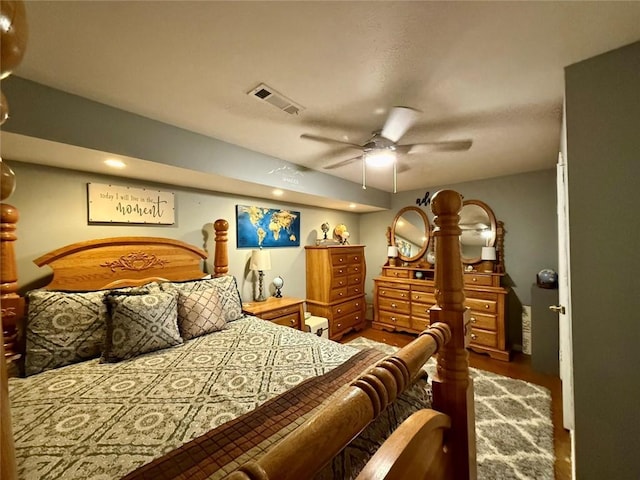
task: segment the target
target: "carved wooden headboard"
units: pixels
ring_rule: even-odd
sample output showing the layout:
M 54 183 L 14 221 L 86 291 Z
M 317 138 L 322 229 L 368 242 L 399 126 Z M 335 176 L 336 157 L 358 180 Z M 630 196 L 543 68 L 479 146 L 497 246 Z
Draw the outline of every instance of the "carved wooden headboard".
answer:
M 44 288 L 52 290 L 72 291 L 90 291 L 140 285 L 154 281 L 184 281 L 202 278 L 207 274 L 203 269 L 205 260 L 210 256 L 206 251 L 181 241 L 166 238 L 129 236 L 99 239 L 80 242 L 57 249 L 42 256 L 33 261 L 40 267 L 49 266 L 53 271 L 53 278 Z M 219 219 L 214 223 L 215 235 L 214 269 L 212 276 L 222 276 L 228 272 L 227 232 L 229 225 L 226 220 Z M 12 303 L 12 308 L 17 309 L 11 317 L 3 315 L 3 322 L 5 354 L 8 358 L 19 358 L 19 349 L 16 334 L 17 324 L 24 315 L 21 297 L 20 302 Z M 3 311 L 5 307 L 3 298 Z

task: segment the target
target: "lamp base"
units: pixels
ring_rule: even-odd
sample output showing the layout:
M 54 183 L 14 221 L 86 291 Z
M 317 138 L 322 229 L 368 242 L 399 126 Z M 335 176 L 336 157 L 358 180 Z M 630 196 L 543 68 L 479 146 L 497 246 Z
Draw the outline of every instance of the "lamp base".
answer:
M 258 271 L 259 281 L 259 293 L 257 297 L 254 297 L 254 301 L 259 302 L 263 302 L 267 300 L 268 299 L 264 296 L 263 289 L 263 284 L 264 272 L 261 270 Z
M 494 261 L 488 260 L 483 260 L 480 264 L 478 268 L 478 271 L 488 273 L 493 273 L 494 271 Z

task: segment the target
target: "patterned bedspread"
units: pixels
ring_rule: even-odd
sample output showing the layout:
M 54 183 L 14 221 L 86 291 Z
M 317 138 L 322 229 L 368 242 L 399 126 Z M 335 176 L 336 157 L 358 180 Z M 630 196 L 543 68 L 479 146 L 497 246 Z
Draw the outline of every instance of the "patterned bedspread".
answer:
M 19 479 L 116 479 L 218 427 L 255 409 L 309 378 L 330 372 L 358 353 L 357 349 L 254 318 L 245 318 L 228 324 L 225 330 L 194 339 L 182 345 L 113 364 L 101 364 L 96 360 L 52 370 L 24 379 L 11 379 L 9 384 Z M 341 470 L 363 451 L 376 449 L 377 443 L 371 437 L 385 436 L 412 411 L 429 401 L 423 387 L 420 393 L 414 392 L 403 411 L 390 410 L 362 439 L 346 452 L 347 458 L 335 462 L 323 474 L 328 478 L 340 474 Z

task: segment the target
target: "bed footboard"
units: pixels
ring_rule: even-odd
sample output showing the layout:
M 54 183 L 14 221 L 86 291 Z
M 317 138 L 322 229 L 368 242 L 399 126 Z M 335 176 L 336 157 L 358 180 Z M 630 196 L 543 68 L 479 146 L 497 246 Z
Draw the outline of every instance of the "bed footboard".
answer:
M 383 360 L 355 380 L 342 396 L 329 404 L 306 423 L 294 431 L 255 462 L 249 462 L 227 477 L 230 480 L 298 480 L 302 478 L 310 478 L 343 449 L 348 444 L 413 382 L 428 359 L 440 350 L 452 337 L 448 325 L 440 323 L 433 325 L 407 346 Z

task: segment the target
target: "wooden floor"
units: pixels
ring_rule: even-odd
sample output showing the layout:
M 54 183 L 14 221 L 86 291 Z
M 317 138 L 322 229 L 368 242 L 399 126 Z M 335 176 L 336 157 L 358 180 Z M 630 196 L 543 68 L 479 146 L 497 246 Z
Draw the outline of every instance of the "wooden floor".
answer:
M 551 392 L 552 404 L 552 419 L 554 427 L 555 467 L 555 480 L 571 480 L 571 457 L 570 434 L 562 427 L 562 398 L 561 383 L 558 377 L 538 373 L 532 370 L 529 356 L 516 351 L 510 363 L 492 359 L 486 355 L 469 352 L 469 359 L 471 367 L 522 380 L 545 387 Z M 342 339 L 343 343 L 360 336 L 391 345 L 402 347 L 416 337 L 409 334 L 387 332 L 368 328 L 358 332 L 351 333 Z

